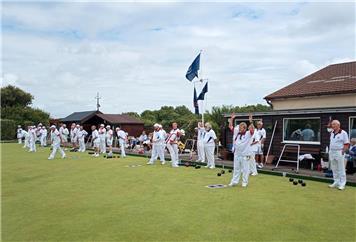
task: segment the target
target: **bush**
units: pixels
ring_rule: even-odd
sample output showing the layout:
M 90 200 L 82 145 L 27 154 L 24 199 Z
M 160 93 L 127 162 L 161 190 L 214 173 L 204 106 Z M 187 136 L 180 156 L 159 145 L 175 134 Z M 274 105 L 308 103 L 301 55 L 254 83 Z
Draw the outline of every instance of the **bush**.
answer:
M 1 130 L 0 131 L 0 139 L 3 140 L 11 140 L 16 139 L 17 125 L 17 124 L 14 120 L 6 119 L 0 119 Z

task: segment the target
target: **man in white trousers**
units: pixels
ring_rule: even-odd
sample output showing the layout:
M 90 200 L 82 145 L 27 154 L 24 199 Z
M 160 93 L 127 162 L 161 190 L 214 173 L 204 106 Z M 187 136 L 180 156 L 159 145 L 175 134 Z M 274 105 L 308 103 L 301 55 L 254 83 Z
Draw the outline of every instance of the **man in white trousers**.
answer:
M 36 126 L 31 126 L 30 130 L 29 131 L 29 152 L 36 152 L 36 143 L 35 145 L 37 137 L 36 133 L 37 129 L 36 131 Z
M 254 134 L 252 140 L 251 147 L 251 155 L 249 161 L 249 175 L 250 173 L 253 177 L 254 176 L 258 175 L 257 168 L 256 160 L 255 158 L 257 153 L 260 146 L 258 145 L 260 144 L 259 142 L 260 138 L 259 135 L 253 125 L 251 124 L 249 127 L 250 132 L 253 132 Z
M 165 140 L 163 136 L 163 134 L 160 129 L 160 125 L 156 123 L 153 127 L 154 127 L 154 131 L 152 137 L 152 144 L 151 157 L 148 163 L 146 164 L 151 165 L 155 164 L 153 163 L 158 159 L 158 155 L 160 158 L 161 164 L 165 164 L 164 157 L 162 157 L 161 146 L 161 142 Z
M 50 160 L 54 159 L 55 156 L 57 152 L 58 149 L 59 153 L 60 151 L 61 157 L 63 160 L 66 156 L 63 150 L 60 146 L 61 142 L 61 136 L 59 132 L 56 127 L 57 126 L 52 125 L 50 128 L 51 132 L 50 134 L 50 138 L 52 145 L 52 151 L 49 157 L 47 158 Z
M 259 142 L 255 145 L 257 146 L 256 149 L 257 149 L 255 153 L 255 159 L 257 162 L 257 167 L 259 168 L 263 168 L 264 158 L 264 152 L 263 154 L 264 148 L 264 142 L 266 138 L 266 131 L 263 127 L 263 123 L 262 121 L 258 121 L 257 124 L 257 129 L 255 129 L 256 134 L 255 137 L 255 139 Z
M 47 134 L 48 134 L 47 130 L 45 126 L 42 126 L 42 127 L 40 131 L 40 139 L 41 147 L 43 147 L 47 146 Z
M 214 169 L 215 167 L 215 159 L 214 155 L 215 147 L 215 143 L 217 139 L 216 135 L 210 123 L 206 123 L 205 126 L 205 131 L 203 137 L 203 143 L 204 151 L 207 162 L 207 168 Z
M 125 148 L 127 137 L 127 135 L 125 131 L 124 131 L 119 127 L 117 127 L 116 130 L 117 135 L 118 139 L 118 142 L 120 146 L 121 156 L 121 158 L 125 158 L 126 157 Z
M 99 151 L 100 149 L 100 153 L 106 153 L 106 132 L 105 125 L 103 124 L 101 124 L 98 131 L 99 135 L 100 146 Z
M 195 128 L 197 133 L 197 148 L 198 160 L 195 162 L 200 162 L 204 163 L 205 161 L 205 160 L 204 141 L 203 143 L 205 131 L 204 124 L 202 122 L 198 122 L 198 126 Z
M 62 139 L 63 146 L 66 147 L 68 146 L 68 141 L 69 131 L 67 127 L 66 128 L 66 124 L 62 124 L 62 125 L 59 129 L 60 134 Z
M 162 125 L 160 124 L 159 123 L 159 127 L 162 139 L 160 140 L 159 147 L 159 155 L 161 162 L 162 166 L 163 165 L 167 162 L 165 160 L 165 156 L 166 142 L 165 141 L 167 137 L 167 134 L 165 130 L 164 130 Z
M 70 133 L 70 138 L 73 150 L 74 149 L 78 148 L 77 147 L 77 131 L 78 131 L 76 127 L 76 124 L 74 123 L 72 123 Z
M 97 130 L 95 125 L 92 125 L 91 129 L 92 131 L 92 135 L 91 133 L 93 145 L 94 150 L 94 154 L 91 156 L 98 157 L 99 157 L 100 149 L 99 151 L 100 147 L 100 143 L 99 134 L 98 130 Z
M 24 139 L 24 144 L 23 148 L 29 148 L 29 132 L 25 130 L 22 130 L 22 132 Z M 29 128 L 28 129 L 29 131 Z
M 176 122 L 172 123 L 172 129 L 168 135 L 167 139 L 166 140 L 166 144 L 171 157 L 172 167 L 176 168 L 179 167 L 178 162 L 179 162 L 178 147 L 178 143 L 180 136 L 180 131 Z
M 251 150 L 251 146 L 254 134 L 253 130 L 248 130 L 245 122 L 240 123 L 239 125 L 234 128 L 233 125 L 233 121 L 236 115 L 232 114 L 229 123 L 229 127 L 232 132 L 233 130 L 233 143 L 234 163 L 234 167 L 233 176 L 229 186 L 236 186 L 239 182 L 242 173 L 242 187 L 247 187 L 248 183 L 249 171 L 249 164 L 250 156 L 252 155 Z M 252 118 L 250 115 L 250 122 L 252 125 Z
M 18 124 L 17 133 L 18 144 L 22 144 L 23 133 L 21 132 L 23 131 L 20 124 L 19 126 Z
M 109 151 L 108 155 L 111 156 L 113 155 L 112 151 L 113 139 L 113 130 L 112 130 L 110 125 L 107 125 L 106 128 L 106 143 L 109 149 Z
M 85 143 L 85 138 L 88 134 L 83 128 L 83 126 L 80 126 L 78 131 L 77 134 L 78 139 L 79 147 L 78 151 L 81 152 L 85 152 L 86 148 Z
M 345 157 L 345 153 L 349 146 L 349 138 L 347 132 L 340 128 L 340 122 L 337 120 L 332 120 L 331 126 L 333 130 L 330 135 L 329 159 L 329 160 L 333 174 L 333 180 L 334 180 L 333 184 L 329 185 L 330 188 L 336 188 L 336 187 L 340 190 L 345 190 L 346 180 L 345 162 L 344 164 Z

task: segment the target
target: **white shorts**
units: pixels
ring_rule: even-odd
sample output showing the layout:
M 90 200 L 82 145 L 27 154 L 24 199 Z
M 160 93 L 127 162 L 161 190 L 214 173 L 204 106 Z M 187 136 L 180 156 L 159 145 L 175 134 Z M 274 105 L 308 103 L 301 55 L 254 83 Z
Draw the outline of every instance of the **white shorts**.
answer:
M 107 144 L 108 146 L 112 146 L 113 141 L 111 140 L 107 140 Z
M 263 155 L 263 151 L 262 146 L 261 144 L 256 144 L 257 148 L 255 152 L 256 155 Z

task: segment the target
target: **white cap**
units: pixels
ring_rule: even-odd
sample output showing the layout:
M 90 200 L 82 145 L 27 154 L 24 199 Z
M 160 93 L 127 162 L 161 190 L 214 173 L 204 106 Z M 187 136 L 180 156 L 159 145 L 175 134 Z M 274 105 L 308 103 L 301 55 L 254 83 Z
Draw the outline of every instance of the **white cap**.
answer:
M 105 127 L 105 125 L 104 124 L 100 124 L 100 127 Z
M 155 127 L 159 127 L 159 125 L 160 124 L 156 123 L 152 126 Z
M 51 128 L 56 128 L 56 126 L 55 125 L 51 125 L 50 128 L 53 129 Z
M 18 125 L 18 128 L 21 128 L 21 125 Z
M 77 123 L 76 127 L 80 127 L 79 123 L 78 125 Z
M 163 127 L 160 123 L 159 126 L 159 128 L 162 128 Z
M 111 128 L 111 126 L 109 125 L 107 125 L 106 128 Z

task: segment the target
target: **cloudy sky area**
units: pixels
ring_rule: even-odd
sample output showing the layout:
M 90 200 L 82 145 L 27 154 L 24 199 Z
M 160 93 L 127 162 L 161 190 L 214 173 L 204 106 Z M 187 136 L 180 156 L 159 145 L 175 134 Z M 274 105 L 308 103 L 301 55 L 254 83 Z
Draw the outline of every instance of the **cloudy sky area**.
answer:
M 12 84 L 20 87 L 36 96 L 33 106 L 49 111 L 52 117 L 63 117 L 74 111 L 95 110 L 95 94 L 100 91 L 102 111 L 108 113 L 118 113 L 130 111 L 140 112 L 146 109 L 156 109 L 163 105 L 185 105 L 192 109 L 193 86 L 185 78 L 185 72 L 199 51 L 203 48 L 202 61 L 203 75 L 209 79 L 208 107 L 226 104 L 239 105 L 265 103 L 262 97 L 328 64 L 355 60 L 355 3 L 169 3 L 15 3 L 5 2 L 2 7 L 2 85 Z

